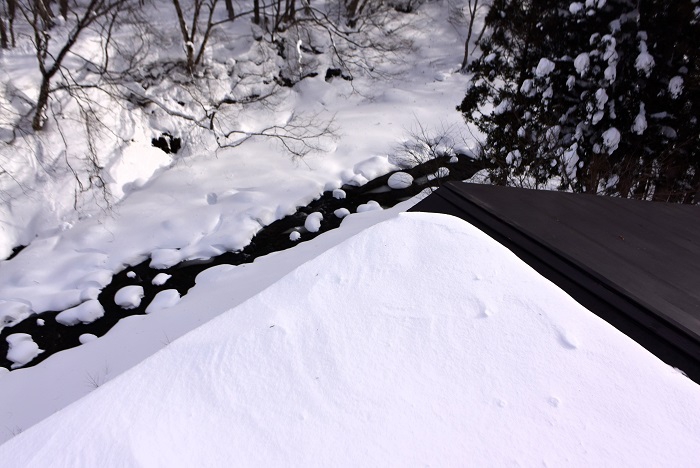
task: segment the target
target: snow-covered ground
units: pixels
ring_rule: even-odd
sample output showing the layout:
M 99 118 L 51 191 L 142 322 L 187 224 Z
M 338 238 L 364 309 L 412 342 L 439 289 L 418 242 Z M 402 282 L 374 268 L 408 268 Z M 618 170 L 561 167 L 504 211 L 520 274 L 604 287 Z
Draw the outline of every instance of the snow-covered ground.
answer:
M 698 386 L 571 299 L 495 241 L 462 220 L 445 215 L 405 213 L 363 231 L 299 267 L 256 296 L 208 322 L 85 397 L 0 446 L 3 466 L 253 466 L 462 465 L 695 466 L 700 448 L 700 392 Z M 215 270 L 197 295 L 199 308 L 227 302 L 204 295 L 231 283 L 237 272 L 254 266 Z

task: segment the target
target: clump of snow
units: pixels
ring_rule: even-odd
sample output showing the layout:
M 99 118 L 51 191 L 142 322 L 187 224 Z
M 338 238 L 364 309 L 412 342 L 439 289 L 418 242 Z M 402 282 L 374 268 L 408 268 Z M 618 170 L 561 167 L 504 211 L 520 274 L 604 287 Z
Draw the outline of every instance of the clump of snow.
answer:
M 569 9 L 570 13 L 575 15 L 584 9 L 584 5 L 580 2 L 572 2 L 569 7 Z
M 130 271 L 126 273 L 126 276 L 131 279 L 136 278 L 136 273 L 132 271 Z
M 7 336 L 6 340 L 9 346 L 7 354 L 7 359 L 13 363 L 11 367 L 14 369 L 22 366 L 30 362 L 37 356 L 43 352 L 33 340 L 29 334 L 23 333 L 16 333 Z
M 436 172 L 427 176 L 428 181 L 429 180 L 433 180 L 446 177 L 449 176 L 449 169 L 445 167 L 439 167 Z
M 359 205 L 357 208 L 356 212 L 359 213 L 373 211 L 378 211 L 383 210 L 383 209 L 379 203 L 373 200 L 371 200 L 367 202 L 369 203 Z
M 669 82 L 668 86 L 668 90 L 672 97 L 674 99 L 678 98 L 682 93 L 683 89 L 683 78 L 680 76 L 674 76 Z
M 387 182 L 389 187 L 393 189 L 404 189 L 411 186 L 413 182 L 413 178 L 410 174 L 403 172 L 396 172 L 389 177 Z
M 334 191 L 333 189 L 332 196 L 336 199 L 345 199 L 346 197 L 346 193 L 344 190 L 340 189 L 335 189 Z
M 645 105 L 644 103 L 640 103 L 639 112 L 635 119 L 634 123 L 632 127 L 632 131 L 638 135 L 642 135 L 645 131 L 647 127 L 647 122 L 646 118 Z
M 173 276 L 165 273 L 159 273 L 152 279 L 152 284 L 156 286 L 160 286 L 164 284 Z
M 350 211 L 346 208 L 340 208 L 334 211 L 334 215 L 338 218 L 344 218 L 350 214 Z
M 72 326 L 81 323 L 90 323 L 104 316 L 105 311 L 99 301 L 95 300 L 89 300 L 79 305 L 64 311 L 56 315 L 56 321 L 66 326 Z
M 0 330 L 9 325 L 20 322 L 31 315 L 31 310 L 28 304 L 17 302 L 0 300 Z
M 521 93 L 527 96 L 532 96 L 533 92 L 533 80 L 529 79 L 525 79 L 523 83 L 520 88 L 520 93 Z
M 454 164 L 455 164 L 459 162 L 459 157 L 456 155 L 454 155 L 450 157 L 449 163 Z
M 179 250 L 175 249 L 155 249 L 151 254 L 151 258 L 150 267 L 154 269 L 165 269 L 174 266 L 182 260 L 182 256 Z
M 615 127 L 611 127 L 602 134 L 603 139 L 603 143 L 608 149 L 608 154 L 611 154 L 617 149 L 620 142 L 621 135 L 619 131 Z
M 645 40 L 640 40 L 639 48 L 640 52 L 635 61 L 635 67 L 640 73 L 644 73 L 647 78 L 650 74 L 655 64 L 654 58 L 648 53 L 647 45 Z
M 322 213 L 318 212 L 313 212 L 306 217 L 304 225 L 305 229 L 310 232 L 318 232 L 320 228 L 323 217 Z
M 541 58 L 536 68 L 535 73 L 536 77 L 544 77 L 550 74 L 555 68 L 555 63 L 546 58 Z
M 179 302 L 181 297 L 178 291 L 174 289 L 169 289 L 161 291 L 155 296 L 151 302 L 147 307 L 145 311 L 148 314 L 161 310 L 173 307 L 175 305 Z
M 575 76 L 571 75 L 569 75 L 566 82 L 566 85 L 569 90 L 572 90 L 576 82 L 576 80 Z
M 81 334 L 79 337 L 79 341 L 81 344 L 85 344 L 93 341 L 97 339 L 98 338 L 96 335 L 88 333 L 84 333 L 86 334 Z
M 551 85 L 543 92 L 542 96 L 543 100 L 546 99 L 551 99 L 551 98 L 553 95 L 553 88 Z
M 298 231 L 294 230 L 289 235 L 289 239 L 294 242 L 298 241 L 301 237 L 301 235 Z
M 142 286 L 134 285 L 126 286 L 117 291 L 114 297 L 114 300 L 116 304 L 124 309 L 132 309 L 139 306 L 144 295 L 144 291 Z
M 516 167 L 520 166 L 521 159 L 521 153 L 519 150 L 515 150 L 510 152 L 506 155 L 506 163 L 510 165 L 514 164 Z
M 37 325 L 40 326 L 44 326 L 45 324 L 45 320 L 43 319 L 37 319 L 36 322 Z
M 512 104 L 510 100 L 509 99 L 505 99 L 499 103 L 493 110 L 493 114 L 498 115 L 500 115 L 512 109 Z
M 356 164 L 353 169 L 356 174 L 360 175 L 365 179 L 365 183 L 368 181 L 399 168 L 390 161 L 388 156 L 375 156 Z
M 590 64 L 590 58 L 589 54 L 584 52 L 578 55 L 574 61 L 574 66 L 578 74 L 582 77 L 586 74 L 589 68 Z
M 604 116 L 604 112 L 602 111 L 598 111 L 593 114 L 591 121 L 593 125 L 597 125 Z

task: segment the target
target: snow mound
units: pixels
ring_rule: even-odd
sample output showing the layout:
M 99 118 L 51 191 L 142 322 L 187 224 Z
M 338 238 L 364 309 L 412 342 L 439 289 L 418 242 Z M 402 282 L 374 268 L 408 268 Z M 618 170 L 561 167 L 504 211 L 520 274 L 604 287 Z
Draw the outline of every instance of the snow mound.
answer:
M 0 331 L 6 326 L 19 322 L 31 315 L 31 311 L 28 304 L 11 301 L 4 301 L 0 300 Z
M 164 284 L 173 276 L 165 273 L 159 273 L 153 278 L 152 283 L 152 284 L 156 286 L 160 286 Z
M 145 311 L 148 314 L 161 310 L 173 307 L 173 306 L 179 302 L 181 297 L 178 291 L 174 289 L 167 289 L 159 292 L 147 307 Z
M 375 156 L 356 164 L 353 169 L 355 173 L 364 177 L 365 179 L 370 180 L 374 179 L 399 168 L 390 161 L 388 156 Z
M 318 212 L 313 212 L 306 217 L 304 225 L 305 229 L 310 232 L 318 232 L 320 228 L 321 222 L 323 218 L 322 213 Z
M 125 309 L 132 309 L 139 306 L 144 295 L 144 291 L 142 286 L 132 285 L 130 286 L 126 286 L 117 291 L 114 298 L 116 304 Z
M 85 344 L 93 341 L 97 339 L 98 338 L 96 335 L 88 333 L 84 333 L 86 334 L 81 334 L 79 337 L 79 341 L 81 344 Z
M 244 466 L 358 466 L 370 462 L 377 465 L 458 465 L 467 459 L 475 466 L 550 464 L 592 466 L 690 466 L 700 446 L 700 388 L 588 311 L 486 235 L 461 220 L 444 215 L 409 213 L 367 230 L 309 261 L 257 296 L 177 340 L 136 367 L 110 381 L 66 409 L 55 414 L 0 446 L 0 459 L 9 466 L 99 466 L 108 465 L 225 466 L 233 460 Z
M 389 177 L 388 182 L 388 186 L 393 189 L 404 189 L 411 186 L 413 182 L 413 178 L 410 174 L 403 172 L 396 172 Z
M 439 167 L 436 172 L 427 176 L 428 181 L 429 180 L 433 180 L 446 177 L 449 176 L 449 169 L 445 167 Z
M 290 240 L 295 242 L 299 240 L 301 238 L 301 234 L 297 231 L 292 231 L 289 236 L 289 238 Z
M 13 369 L 20 367 L 30 362 L 37 356 L 43 352 L 33 340 L 29 334 L 23 333 L 16 333 L 7 336 L 6 340 L 9 346 L 7 354 L 7 359 L 13 363 L 12 366 Z
M 98 300 L 89 300 L 73 308 L 64 311 L 56 315 L 56 321 L 66 326 L 72 326 L 81 323 L 91 323 L 103 316 L 105 312 L 104 309 Z
M 333 197 L 336 199 L 345 199 L 346 197 L 346 193 L 344 190 L 340 189 L 334 189 L 332 193 Z
M 349 215 L 350 213 L 350 211 L 346 208 L 340 208 L 334 211 L 334 215 L 338 218 L 342 218 L 341 219 Z
M 373 200 L 369 200 L 366 204 L 361 204 L 357 207 L 356 212 L 359 213 L 367 212 L 372 211 L 378 211 L 383 209 L 379 203 Z

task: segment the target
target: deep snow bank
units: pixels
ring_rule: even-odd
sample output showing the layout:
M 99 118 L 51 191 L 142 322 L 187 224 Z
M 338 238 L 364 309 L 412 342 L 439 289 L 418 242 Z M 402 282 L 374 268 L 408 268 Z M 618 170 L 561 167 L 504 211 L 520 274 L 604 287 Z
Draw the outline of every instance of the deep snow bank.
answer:
M 487 236 L 461 220 L 443 215 L 408 213 L 372 227 L 306 263 L 257 296 L 190 333 L 81 400 L 0 446 L 0 458 L 6 466 L 65 466 L 144 465 L 149 466 L 312 465 L 525 464 L 585 464 L 690 466 L 700 449 L 700 388 L 583 308 Z

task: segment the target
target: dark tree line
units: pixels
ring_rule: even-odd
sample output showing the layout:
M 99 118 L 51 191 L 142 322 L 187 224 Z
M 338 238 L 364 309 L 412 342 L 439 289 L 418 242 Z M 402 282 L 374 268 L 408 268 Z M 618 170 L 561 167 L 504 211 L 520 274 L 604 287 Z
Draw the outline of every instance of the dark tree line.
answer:
M 487 32 L 479 44 L 483 53 L 469 68 L 474 74 L 472 84 L 459 108 L 467 122 L 475 125 L 487 136 L 482 152 L 493 182 L 538 187 L 554 183 L 565 190 L 696 204 L 700 199 L 700 7 L 694 0 L 661 1 L 655 0 L 586 0 L 579 2 L 547 0 L 495 0 L 486 18 Z

